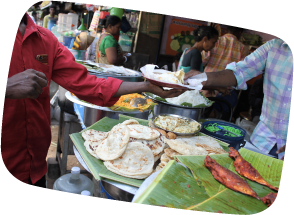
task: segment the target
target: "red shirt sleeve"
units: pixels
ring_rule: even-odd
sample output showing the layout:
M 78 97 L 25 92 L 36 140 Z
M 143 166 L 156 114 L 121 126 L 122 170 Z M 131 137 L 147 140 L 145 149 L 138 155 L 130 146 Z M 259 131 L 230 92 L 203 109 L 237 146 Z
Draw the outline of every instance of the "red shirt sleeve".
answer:
M 73 93 L 79 98 L 86 101 L 96 105 L 109 107 L 113 105 L 120 97 L 113 97 L 116 93 L 120 86 L 123 81 L 118 79 L 112 78 L 110 77 L 106 79 L 98 78 L 94 75 L 90 75 L 87 70 L 84 66 L 75 62 L 75 58 L 67 48 L 58 42 L 54 62 L 52 76 L 52 80 L 61 86 Z

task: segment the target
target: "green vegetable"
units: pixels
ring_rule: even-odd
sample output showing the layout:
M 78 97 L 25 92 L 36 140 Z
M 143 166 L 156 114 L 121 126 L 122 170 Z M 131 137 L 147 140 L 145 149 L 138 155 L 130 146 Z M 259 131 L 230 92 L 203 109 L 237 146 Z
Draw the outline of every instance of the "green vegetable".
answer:
M 206 130 L 211 132 L 214 133 L 221 130 L 222 129 L 220 129 L 216 127 L 219 124 L 215 123 L 211 123 L 203 127 L 206 129 Z M 232 132 L 241 136 L 243 136 L 240 130 L 236 128 L 229 126 L 220 125 L 224 128 L 224 129 Z M 237 136 L 230 133 L 226 132 L 223 136 L 235 137 Z

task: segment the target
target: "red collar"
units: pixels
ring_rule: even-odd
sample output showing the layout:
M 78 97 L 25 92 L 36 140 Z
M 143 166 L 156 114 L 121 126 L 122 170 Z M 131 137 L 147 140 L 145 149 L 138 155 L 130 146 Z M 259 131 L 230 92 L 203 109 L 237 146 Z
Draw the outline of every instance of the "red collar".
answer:
M 30 35 L 35 32 L 38 33 L 38 32 L 44 35 L 46 35 L 44 31 L 41 30 L 39 26 L 35 24 L 28 14 L 26 12 L 27 22 L 25 34 L 23 40 L 24 40 Z

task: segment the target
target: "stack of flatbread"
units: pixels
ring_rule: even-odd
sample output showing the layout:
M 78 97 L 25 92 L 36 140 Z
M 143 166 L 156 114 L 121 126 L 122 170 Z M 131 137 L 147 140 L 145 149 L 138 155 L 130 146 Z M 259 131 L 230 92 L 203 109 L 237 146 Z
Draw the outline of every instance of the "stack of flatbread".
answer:
M 128 120 L 115 126 L 108 132 L 101 132 L 90 129 L 82 133 L 82 136 L 85 140 L 84 146 L 89 153 L 96 158 L 104 161 L 104 164 L 107 169 L 119 175 L 131 178 L 142 179 L 148 177 L 153 171 L 154 162 L 158 160 L 163 152 L 165 145 L 162 135 L 156 130 L 147 126 L 140 125 L 137 120 Z
M 170 139 L 164 138 L 164 140 L 167 144 L 169 147 L 164 150 L 164 155 L 163 153 L 161 157 L 161 161 L 157 166 L 155 171 L 157 171 L 161 169 L 171 160 L 173 160 L 173 156 L 182 155 L 201 155 L 220 154 L 227 153 L 220 145 L 216 140 L 210 137 L 204 136 L 178 136 L 177 139 Z

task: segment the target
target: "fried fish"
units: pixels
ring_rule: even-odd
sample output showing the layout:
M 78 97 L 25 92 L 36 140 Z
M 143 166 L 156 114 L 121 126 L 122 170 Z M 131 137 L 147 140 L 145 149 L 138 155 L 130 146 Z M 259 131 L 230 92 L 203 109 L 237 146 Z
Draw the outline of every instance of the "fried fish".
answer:
M 225 186 L 233 190 L 253 197 L 259 200 L 261 200 L 259 196 L 256 193 L 249 185 L 246 181 L 239 176 L 228 169 L 220 165 L 213 159 L 209 156 L 207 155 L 205 159 L 205 165 L 210 171 L 216 180 L 223 184 Z
M 242 158 L 238 151 L 237 151 L 232 147 L 230 147 L 229 150 L 229 156 L 234 159 L 235 159 L 234 164 L 235 170 L 242 176 L 258 183 L 266 186 L 273 190 L 277 191 L 279 190 L 278 188 L 271 185 L 264 179 L 263 178 L 255 168 L 248 162 Z

